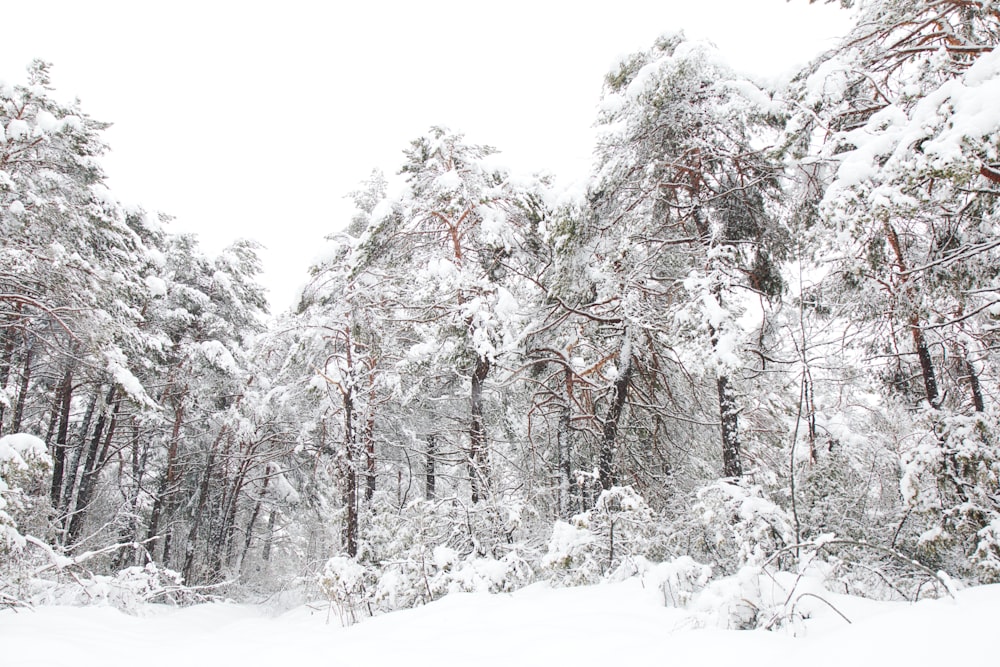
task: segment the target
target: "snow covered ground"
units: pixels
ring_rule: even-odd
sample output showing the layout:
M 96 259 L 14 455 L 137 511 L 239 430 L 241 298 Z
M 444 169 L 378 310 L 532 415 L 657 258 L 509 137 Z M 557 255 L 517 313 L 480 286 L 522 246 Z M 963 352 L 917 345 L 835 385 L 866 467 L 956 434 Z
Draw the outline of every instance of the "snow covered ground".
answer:
M 831 594 L 824 597 L 850 620 L 850 624 L 823 604 L 812 619 L 779 631 L 736 631 L 702 627 L 705 616 L 663 606 L 662 592 L 637 578 L 626 582 L 571 589 L 535 585 L 510 595 L 456 594 L 417 609 L 388 614 L 344 628 L 333 611 L 300 607 L 276 616 L 261 607 L 215 604 L 181 608 L 151 606 L 140 616 L 129 616 L 109 607 L 48 607 L 0 611 L 0 663 L 3 667 L 213 665 L 322 665 L 331 667 L 361 665 L 507 666 L 546 665 L 648 665 L 769 667 L 877 664 L 902 665 L 983 664 L 996 658 L 1000 602 L 1000 585 L 961 590 L 954 599 L 928 600 L 915 604 L 875 602 Z

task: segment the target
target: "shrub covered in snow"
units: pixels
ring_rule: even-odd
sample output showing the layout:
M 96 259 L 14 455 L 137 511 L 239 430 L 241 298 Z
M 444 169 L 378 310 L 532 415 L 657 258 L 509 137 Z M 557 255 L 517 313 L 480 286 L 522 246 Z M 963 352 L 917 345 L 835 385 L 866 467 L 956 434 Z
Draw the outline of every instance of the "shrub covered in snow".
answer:
M 922 528 L 915 549 L 923 561 L 934 567 L 985 583 L 1000 582 L 1000 438 L 994 415 L 979 413 L 969 416 L 927 410 L 923 416 L 924 435 L 902 455 L 903 472 L 900 485 L 904 502 Z
M 659 560 L 664 557 L 664 523 L 658 519 L 643 498 L 632 487 L 618 486 L 601 492 L 592 509 L 576 515 L 568 522 L 557 521 L 554 525 L 547 551 L 541 560 L 541 565 L 549 574 L 550 579 L 564 585 L 577 585 L 597 582 L 606 575 L 617 570 L 631 559 L 637 557 Z
M 370 605 L 371 593 L 376 575 L 371 570 L 350 557 L 344 556 L 336 556 L 328 560 L 319 579 L 319 585 L 325 596 L 337 611 L 343 626 L 358 621 L 359 611 L 366 610 L 369 615 L 371 611 Z
M 51 468 L 51 461 L 43 441 L 29 434 L 17 433 L 0 437 L 0 605 L 23 599 L 28 581 L 25 529 L 44 525 L 49 506 L 45 484 Z
M 693 509 L 699 525 L 699 535 L 695 543 L 703 552 L 707 560 L 713 561 L 721 572 L 733 573 L 749 565 L 760 565 L 767 561 L 784 546 L 795 543 L 793 521 L 785 510 L 766 497 L 760 487 L 741 481 L 721 480 L 698 491 L 698 501 Z
M 320 578 L 320 587 L 326 597 L 334 604 L 345 622 L 353 622 L 359 615 L 415 607 L 454 592 L 511 592 L 533 581 L 535 574 L 528 558 L 514 541 L 504 536 L 517 529 L 515 514 L 501 515 L 488 506 L 467 507 L 455 498 L 436 501 L 414 501 L 398 512 L 383 512 L 371 515 L 358 557 L 337 556 L 329 560 Z
M 541 559 L 541 565 L 552 578 L 564 585 L 578 585 L 596 582 L 600 578 L 602 570 L 601 565 L 594 556 L 593 549 L 594 535 L 583 521 L 576 521 L 579 516 L 571 523 L 556 520 L 553 528 L 547 551 Z
M 38 514 L 46 511 L 46 497 L 44 484 L 51 467 L 51 461 L 43 441 L 29 434 L 19 433 L 0 437 L 0 545 L 6 544 L 7 548 L 19 548 L 23 546 L 23 538 L 18 531 L 18 527 L 37 518 Z
M 654 570 L 662 592 L 665 606 L 682 608 L 687 606 L 694 598 L 708 583 L 712 576 L 712 567 L 697 562 L 689 556 L 682 556 L 671 561 L 665 562 L 657 566 Z

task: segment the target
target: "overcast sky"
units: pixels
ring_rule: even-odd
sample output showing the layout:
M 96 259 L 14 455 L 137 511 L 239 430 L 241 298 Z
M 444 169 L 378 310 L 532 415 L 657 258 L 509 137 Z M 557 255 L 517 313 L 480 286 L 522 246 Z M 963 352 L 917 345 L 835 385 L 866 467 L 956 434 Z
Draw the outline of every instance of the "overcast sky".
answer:
M 104 163 L 118 198 L 175 216 L 173 230 L 197 232 L 205 249 L 212 254 L 240 236 L 264 243 L 265 279 L 274 308 L 287 308 L 325 234 L 341 227 L 351 207 L 344 198 L 376 167 L 395 172 L 407 143 L 434 124 L 464 132 L 468 141 L 498 147 L 509 164 L 567 175 L 584 174 L 590 153 L 590 132 L 603 76 L 621 55 L 648 47 L 660 33 L 677 30 L 714 41 L 738 69 L 776 77 L 832 46 L 848 25 L 841 10 L 800 0 L 619 0 L 600 2 L 550 0 L 363 2 L 256 1 L 46 0 L 42 2 L 0 2 L 0 79 L 23 83 L 26 64 L 36 56 L 54 62 L 53 81 L 59 97 L 79 97 L 87 114 L 115 124 L 105 135 L 113 150 Z

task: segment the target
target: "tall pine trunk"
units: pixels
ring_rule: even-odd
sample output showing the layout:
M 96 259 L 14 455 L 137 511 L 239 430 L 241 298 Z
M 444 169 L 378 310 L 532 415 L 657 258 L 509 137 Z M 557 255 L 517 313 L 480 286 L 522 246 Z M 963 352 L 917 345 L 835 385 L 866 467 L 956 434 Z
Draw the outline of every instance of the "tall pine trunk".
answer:
M 974 408 L 977 413 L 981 413 L 985 411 L 985 403 L 983 393 L 978 374 L 972 361 L 966 356 L 964 360 Z
M 939 401 L 939 390 L 933 362 L 922 326 L 921 319 L 918 312 L 912 312 L 907 319 L 907 325 L 910 330 L 915 351 L 921 368 L 921 372 L 926 398 L 932 407 L 937 408 Z M 900 276 L 897 289 L 905 295 L 908 302 L 914 303 L 916 299 L 915 287 L 911 281 L 907 263 L 899 237 L 893 226 L 886 222 L 884 226 L 886 237 L 895 257 L 895 262 Z
M 53 475 L 50 490 L 51 505 L 56 509 L 62 506 L 62 495 L 66 457 L 67 444 L 73 389 L 73 365 L 68 363 L 64 374 L 57 391 L 59 410 L 59 416 L 55 439 L 52 449 L 53 467 Z
M 169 513 L 172 496 L 176 490 L 177 466 L 181 427 L 183 423 L 185 408 L 182 396 L 175 405 L 175 412 L 167 454 L 166 466 L 154 497 L 153 505 L 147 530 L 147 540 L 152 540 L 160 537 L 160 525 L 163 515 Z M 163 540 L 162 562 L 166 564 L 170 554 L 170 538 L 169 533 Z M 151 551 L 156 551 L 156 545 L 151 545 Z
M 574 397 L 574 372 L 568 360 L 564 366 L 564 396 L 560 407 L 557 428 L 557 467 L 559 482 L 559 506 L 558 511 L 561 518 L 569 518 L 576 510 L 574 500 L 578 496 L 578 491 L 572 468 L 573 454 L 573 435 L 571 429 L 572 408 Z
M 376 489 L 376 459 L 375 436 L 375 416 L 376 390 L 374 369 L 375 361 L 369 361 L 368 366 L 369 381 L 368 402 L 365 423 L 362 436 L 366 458 L 366 476 L 365 499 L 368 503 L 372 502 Z
M 34 353 L 34 346 L 29 344 L 26 347 L 24 363 L 24 369 L 21 375 L 21 380 L 12 418 L 11 431 L 14 433 L 20 432 L 32 373 L 32 364 Z M 0 416 L 0 425 L 2 425 L 2 416 Z
M 112 386 L 109 390 L 99 414 L 87 452 L 83 471 L 77 491 L 75 507 L 70 517 L 66 538 L 66 545 L 75 546 L 80 539 L 91 500 L 103 463 L 99 455 L 101 442 L 105 435 L 105 425 L 110 421 L 107 432 L 107 444 L 104 449 L 106 453 L 114 432 L 119 403 L 115 403 L 116 386 Z
M 933 362 L 925 336 L 917 315 L 915 314 L 910 317 L 909 326 L 920 365 L 925 392 L 928 403 L 935 408 L 939 407 L 939 391 Z
M 743 472 L 739 433 L 738 414 L 736 402 L 729 385 L 729 377 L 720 370 L 716 380 L 721 427 L 723 462 L 723 477 L 742 477 Z
M 357 554 L 358 526 L 358 476 L 356 468 L 356 452 L 357 448 L 356 433 L 354 422 L 354 406 L 352 393 L 349 389 L 342 394 L 342 401 L 344 413 L 344 452 L 341 461 L 341 470 L 344 484 L 342 500 L 346 510 L 346 517 L 343 529 L 343 544 L 348 555 L 353 557 Z
M 436 434 L 428 434 L 426 441 L 425 478 L 425 500 L 431 500 L 435 498 L 436 474 L 435 470 L 436 452 Z
M 80 468 L 85 452 L 88 439 L 91 435 L 90 429 L 94 413 L 98 409 L 101 398 L 102 386 L 98 385 L 93 391 L 82 421 L 77 429 L 76 440 L 77 444 L 67 450 L 68 459 L 64 476 L 61 504 L 58 508 L 59 518 L 65 533 L 70 513 L 74 505 L 78 489 Z
M 139 427 L 134 421 L 132 425 L 130 462 L 132 479 L 132 485 L 122 487 L 127 499 L 127 513 L 120 525 L 118 536 L 118 541 L 123 544 L 137 541 L 140 524 L 139 509 L 139 503 L 145 466 L 144 458 L 140 454 L 140 438 L 141 432 Z M 140 563 L 138 556 L 139 550 L 138 544 L 118 549 L 112 561 L 112 570 L 116 571 L 128 566 Z
M 263 480 L 261 491 L 252 511 L 245 530 L 245 538 L 242 552 L 240 556 L 239 563 L 240 569 L 246 560 L 253 542 L 254 529 L 268 491 L 270 480 L 270 474 L 266 474 Z M 355 553 L 350 556 L 356 555 L 356 548 Z
M 191 583 L 193 579 L 193 571 L 196 541 L 199 528 L 204 515 L 208 497 L 211 489 L 211 481 L 213 477 L 216 453 L 222 441 L 226 436 L 228 428 L 224 425 L 209 450 L 198 492 L 196 504 L 189 528 L 185 548 L 185 560 L 181 571 L 184 582 Z
M 471 482 L 472 502 L 476 503 L 483 497 L 488 474 L 486 456 L 486 436 L 483 415 L 483 386 L 490 369 L 490 363 L 488 359 L 482 356 L 477 356 L 476 363 L 471 380 L 471 413 L 469 466 Z
M 250 467 L 250 461 L 248 456 L 242 460 L 234 478 L 223 497 L 221 518 L 216 531 L 211 540 L 210 549 L 212 555 L 210 567 L 212 581 L 221 579 L 223 568 L 227 563 L 231 563 L 235 547 L 236 522 L 240 500 Z
M 633 370 L 633 361 L 631 351 L 631 344 L 626 334 L 619 355 L 619 366 L 617 374 L 612 386 L 611 403 L 602 423 L 602 437 L 599 454 L 599 463 L 598 467 L 599 483 L 602 490 L 607 490 L 616 484 L 614 464 L 618 448 L 618 434 L 623 412 L 627 401 Z

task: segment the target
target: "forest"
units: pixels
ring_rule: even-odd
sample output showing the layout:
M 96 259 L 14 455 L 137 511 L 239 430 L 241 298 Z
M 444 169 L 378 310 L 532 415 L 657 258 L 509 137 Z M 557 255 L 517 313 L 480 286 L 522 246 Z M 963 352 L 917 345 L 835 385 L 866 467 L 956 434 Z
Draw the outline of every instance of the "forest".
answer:
M 830 590 L 884 600 L 943 595 L 954 584 L 1000 583 L 1000 52 L 1000 2 L 991 0 L 842 0 L 854 6 L 855 25 L 840 45 L 779 86 L 758 82 L 727 65 L 711 44 L 671 33 L 622 60 L 602 81 L 592 173 L 584 188 L 557 189 L 552 176 L 511 171 L 498 150 L 435 126 L 403 148 L 397 174 L 374 173 L 352 193 L 356 215 L 331 222 L 325 257 L 308 269 L 308 283 L 291 311 L 268 315 L 256 243 L 242 239 L 212 258 L 192 235 L 170 232 L 170 216 L 119 203 L 101 168 L 106 124 L 55 98 L 48 62 L 32 62 L 24 82 L 0 87 L 0 608 L 107 599 L 125 608 L 140 601 L 263 600 L 278 595 L 331 601 L 350 619 L 421 605 L 455 591 L 509 592 L 540 580 L 567 587 L 629 577 L 656 563 L 672 563 L 671 595 L 679 602 L 719 580 L 821 570 Z M 745 588 L 733 594 L 735 627 L 761 627 L 771 617 Z

